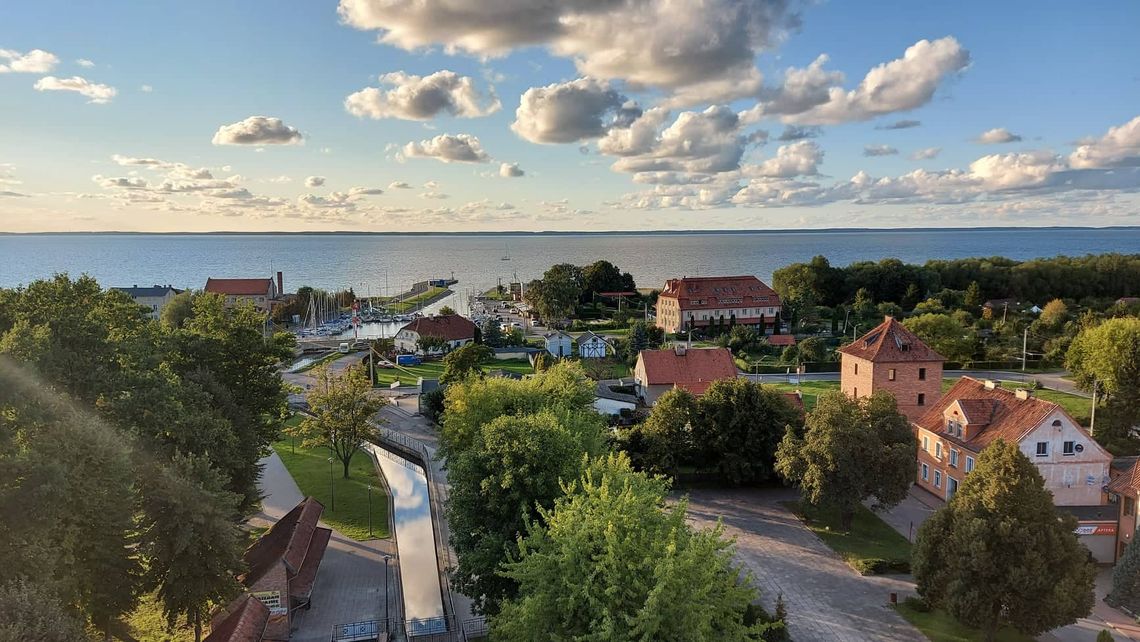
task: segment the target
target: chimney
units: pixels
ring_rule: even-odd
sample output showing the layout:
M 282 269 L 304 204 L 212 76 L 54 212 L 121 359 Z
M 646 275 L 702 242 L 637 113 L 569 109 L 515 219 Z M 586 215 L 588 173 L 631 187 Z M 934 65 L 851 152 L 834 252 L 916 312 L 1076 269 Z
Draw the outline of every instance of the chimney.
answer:
M 983 382 L 986 390 L 994 390 L 996 387 L 996 383 L 992 380 L 987 379 Z
M 1032 396 L 1032 392 L 1025 388 L 1017 388 L 1015 391 L 1016 398 L 1022 400 L 1029 400 Z
M 687 348 L 684 344 L 680 343 L 674 345 L 675 354 L 678 356 L 685 356 Z
M 277 292 L 278 296 L 283 295 L 283 274 L 281 271 L 277 271 L 276 275 L 277 281 Z

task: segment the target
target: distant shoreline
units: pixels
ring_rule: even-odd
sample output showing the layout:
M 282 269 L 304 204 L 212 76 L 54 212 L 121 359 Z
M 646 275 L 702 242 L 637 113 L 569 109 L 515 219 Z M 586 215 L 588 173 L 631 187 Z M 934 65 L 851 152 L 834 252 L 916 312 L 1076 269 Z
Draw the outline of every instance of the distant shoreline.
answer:
M 1011 231 L 1027 232 L 1040 231 L 1099 231 L 1122 230 L 1132 231 L 1140 229 L 1140 225 L 1132 226 L 1019 226 L 911 228 L 827 228 L 712 230 L 681 230 L 553 231 L 441 231 L 437 232 L 355 231 L 247 231 L 172 232 L 103 231 L 47 232 L 10 232 L 0 231 L 0 236 L 238 236 L 365 236 L 422 237 L 492 237 L 501 236 L 524 237 L 553 236 L 651 236 L 789 234 L 877 233 L 884 234 L 925 232 L 932 233 L 947 233 Z

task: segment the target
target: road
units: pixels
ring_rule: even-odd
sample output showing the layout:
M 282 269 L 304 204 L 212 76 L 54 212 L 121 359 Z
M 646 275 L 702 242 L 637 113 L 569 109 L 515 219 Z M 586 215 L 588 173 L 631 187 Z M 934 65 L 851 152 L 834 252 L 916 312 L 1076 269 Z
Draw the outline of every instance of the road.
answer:
M 1019 381 L 1035 380 L 1043 387 L 1087 398 L 1092 398 L 1090 394 L 1077 388 L 1075 384 L 1067 377 L 1069 373 L 1065 371 L 1058 371 L 1046 373 L 1028 373 L 1009 371 L 979 370 L 946 370 L 943 374 L 945 378 L 957 378 L 963 376 L 968 376 L 977 379 L 991 379 L 996 380 Z M 824 372 L 822 373 L 806 373 L 798 376 L 801 381 L 838 381 L 841 373 L 835 372 Z M 751 380 L 761 382 L 783 382 L 788 380 L 789 375 L 781 374 L 744 374 Z

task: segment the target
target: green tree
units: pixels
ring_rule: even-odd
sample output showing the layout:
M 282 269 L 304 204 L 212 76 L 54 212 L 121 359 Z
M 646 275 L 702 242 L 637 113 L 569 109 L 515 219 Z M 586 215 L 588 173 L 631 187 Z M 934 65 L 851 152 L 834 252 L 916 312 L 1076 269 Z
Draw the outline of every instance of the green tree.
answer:
M 208 617 L 211 606 L 225 603 L 239 592 L 240 586 L 234 577 L 243 570 L 242 554 L 246 538 L 235 519 L 239 512 L 241 497 L 225 489 L 226 477 L 212 468 L 205 458 L 176 455 L 168 467 L 153 466 L 143 495 L 144 529 L 142 550 L 147 562 L 147 578 L 150 585 L 156 588 L 169 626 L 173 627 L 183 616 L 194 628 L 196 642 L 201 640 L 203 618 Z
M 981 307 L 984 302 L 984 300 L 980 285 L 977 281 L 971 281 L 966 290 L 964 302 L 964 305 L 973 310 Z
M 776 452 L 776 469 L 785 479 L 800 486 L 803 501 L 815 506 L 833 507 L 839 511 L 841 529 L 850 530 L 856 509 L 865 499 L 874 498 L 878 507 L 890 507 L 896 505 L 905 498 L 915 475 L 916 442 L 906 417 L 898 412 L 895 400 L 891 394 L 881 391 L 868 398 L 857 400 L 837 391 L 820 395 L 813 410 L 808 413 L 802 438 L 789 428 Z
M 0 620 L 0 642 L 51 642 L 78 641 L 88 639 L 81 619 L 61 602 L 45 585 L 16 580 L 0 585 L 0 612 L 3 616 Z
M 525 295 L 528 303 L 534 306 L 547 323 L 556 325 L 563 320 L 572 317 L 582 292 L 582 269 L 571 264 L 556 264 L 546 271 L 541 281 L 529 283 Z
M 501 323 L 492 317 L 488 317 L 484 322 L 482 328 L 482 336 L 483 344 L 493 348 L 504 347 Z
M 756 593 L 732 559 L 732 544 L 723 537 L 723 527 L 696 531 L 685 522 L 686 500 L 666 505 L 668 482 L 632 471 L 625 456 L 612 455 L 591 462 L 579 481 L 568 486 L 566 495 L 556 500 L 553 509 L 540 509 L 540 519 L 529 525 L 526 536 L 519 541 L 517 557 L 502 574 L 520 585 L 519 596 L 505 603 L 501 612 L 491 620 L 493 638 L 510 642 L 549 640 L 606 640 L 610 642 L 704 640 L 757 640 L 774 625 L 745 625 L 745 614 Z
M 445 306 L 441 307 L 439 311 L 439 315 L 444 316 L 448 316 L 457 314 L 455 310 L 449 306 L 445 305 Z
M 1116 451 L 1131 454 L 1140 448 L 1133 434 L 1133 426 L 1140 425 L 1140 319 L 1132 317 L 1108 319 L 1098 325 L 1081 330 L 1069 347 L 1066 357 L 1066 365 L 1081 388 L 1091 391 L 1095 385 L 1098 391 L 1104 395 L 1104 412 L 1098 412 L 1094 435 L 1098 441 Z
M 1062 299 L 1053 299 L 1046 304 L 1039 316 L 1039 321 L 1046 327 L 1050 329 L 1056 329 L 1063 325 L 1068 318 L 1068 308 Z
M 693 423 L 697 420 L 698 406 L 697 399 L 685 389 L 676 388 L 665 392 L 659 397 L 647 419 L 637 429 L 640 433 L 645 450 L 642 456 L 642 464 L 648 471 L 675 476 L 680 466 L 692 460 L 693 442 Z
M 1140 611 L 1140 546 L 1129 544 L 1126 548 L 1123 555 L 1117 563 L 1113 570 L 1112 581 L 1112 587 L 1104 601 L 1112 606 L 1125 609 L 1133 613 Z
M 308 396 L 312 416 L 307 416 L 296 426 L 286 430 L 289 434 L 300 437 L 305 448 L 324 447 L 342 464 L 344 480 L 349 478 L 350 462 L 365 442 L 372 441 L 376 436 L 375 415 L 383 405 L 383 401 L 372 395 L 372 387 L 363 366 L 353 365 L 336 375 L 325 365 L 317 368 L 314 373 L 317 383 Z
M 493 350 L 485 345 L 471 343 L 461 347 L 445 356 L 443 360 L 444 368 L 439 380 L 441 384 L 447 384 L 467 378 L 468 376 L 481 374 L 481 365 L 492 359 L 494 354 Z
M 188 290 L 175 295 L 166 305 L 163 309 L 161 315 L 161 321 L 166 325 L 172 328 L 179 328 L 193 315 L 193 293 Z
M 496 613 L 501 600 L 514 596 L 516 588 L 512 580 L 496 573 L 507 558 L 508 548 L 524 530 L 525 521 L 535 518 L 537 507 L 549 508 L 562 493 L 560 482 L 575 479 L 580 471 L 583 453 L 598 454 L 604 426 L 599 416 L 567 413 L 560 416 L 548 409 L 533 414 L 502 416 L 480 426 L 471 446 L 448 457 L 448 476 L 450 487 L 446 507 L 452 542 L 460 559 L 453 576 L 454 586 L 464 594 L 474 596 L 476 609 L 484 613 Z
M 635 291 L 637 286 L 629 272 L 623 273 L 611 262 L 604 260 L 599 260 L 586 266 L 581 269 L 582 289 L 582 297 L 584 302 L 595 293 L 606 292 Z
M 740 378 L 715 381 L 697 401 L 697 418 L 692 427 L 692 440 L 696 447 L 695 460 L 699 467 L 715 471 L 726 481 L 732 484 L 743 484 L 767 480 L 773 476 L 776 449 L 788 425 L 798 426 L 803 418 L 780 391 Z
M 972 328 L 966 328 L 949 315 L 927 313 L 904 320 L 903 325 L 914 333 L 928 345 L 948 360 L 967 363 L 973 356 L 975 348 L 975 334 Z
M 1093 585 L 1096 568 L 1087 549 L 1079 543 L 1074 531 L 1078 520 L 1069 514 L 1057 510 L 1038 470 L 1019 450 L 1017 444 L 998 439 L 982 452 L 972 473 L 968 474 L 949 503 L 930 517 L 920 528 L 913 555 L 913 567 L 918 592 L 937 608 L 942 608 L 965 624 L 984 630 L 986 640 L 994 640 L 1001 626 L 1009 626 L 1031 637 L 1060 626 L 1070 624 L 1089 613 L 1094 603 Z
M 821 362 L 825 360 L 827 352 L 826 346 L 821 338 L 817 337 L 808 337 L 799 342 L 798 356 L 801 361 L 806 363 L 811 362 Z
M 923 293 L 919 286 L 912 282 L 908 286 L 900 303 L 903 309 L 908 311 L 913 310 L 916 305 L 923 300 Z
M 441 336 L 427 335 L 421 335 L 416 342 L 416 347 L 418 351 L 428 354 L 442 352 L 447 352 L 450 347 L 450 342 L 445 338 Z
M 507 347 L 522 346 L 526 345 L 525 337 L 522 330 L 519 328 L 515 327 L 503 334 L 503 345 Z

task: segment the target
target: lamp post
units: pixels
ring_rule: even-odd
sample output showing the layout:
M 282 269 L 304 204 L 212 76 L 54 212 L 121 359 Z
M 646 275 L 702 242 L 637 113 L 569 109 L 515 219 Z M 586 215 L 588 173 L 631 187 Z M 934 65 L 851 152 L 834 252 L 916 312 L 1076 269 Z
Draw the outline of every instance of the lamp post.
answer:
M 390 588 L 388 580 L 388 566 L 392 556 L 385 554 L 383 557 L 385 564 L 385 632 L 390 633 L 389 610 L 389 602 Z
M 331 457 L 328 458 L 329 466 L 330 492 L 331 500 L 330 511 L 335 511 L 335 491 L 333 471 L 333 465 L 334 459 Z
M 368 516 L 369 532 L 369 536 L 373 536 L 372 515 L 372 487 L 370 483 L 367 487 L 368 493 Z

